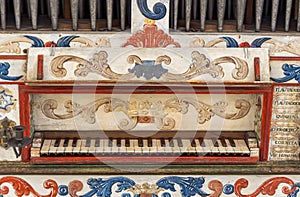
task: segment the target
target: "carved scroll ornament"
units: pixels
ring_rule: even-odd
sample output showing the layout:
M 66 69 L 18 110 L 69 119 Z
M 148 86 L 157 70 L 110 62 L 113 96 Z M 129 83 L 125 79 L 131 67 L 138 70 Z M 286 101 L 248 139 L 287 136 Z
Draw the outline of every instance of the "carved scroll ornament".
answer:
M 45 100 L 42 104 L 42 113 L 47 117 L 51 119 L 58 120 L 71 119 L 77 116 L 79 116 L 90 124 L 94 124 L 96 121 L 96 113 L 102 105 L 105 113 L 114 112 L 122 112 L 128 117 L 117 121 L 117 125 L 120 129 L 127 130 L 133 129 L 137 125 L 139 116 L 149 116 L 154 117 L 155 123 L 158 129 L 165 130 L 169 130 L 174 128 L 177 121 L 168 114 L 172 111 L 178 113 L 186 114 L 190 105 L 196 109 L 198 113 L 198 123 L 203 124 L 211 119 L 215 115 L 216 115 L 225 119 L 234 120 L 244 118 L 248 113 L 251 106 L 249 102 L 243 99 L 236 100 L 235 105 L 236 110 L 232 113 L 227 113 L 227 104 L 222 101 L 218 102 L 213 105 L 210 105 L 198 100 L 184 99 L 180 100 L 176 98 L 171 98 L 164 102 L 159 101 L 153 102 L 146 100 L 138 102 L 135 101 L 129 102 L 113 98 L 103 97 L 85 105 L 81 105 L 70 100 L 66 101 L 64 107 L 66 110 L 66 114 L 58 114 L 54 112 L 58 107 L 58 103 L 56 100 L 52 99 Z
M 156 60 L 143 60 L 136 55 L 130 55 L 127 60 L 129 64 L 134 64 L 134 68 L 128 69 L 128 73 L 122 74 L 114 72 L 108 63 L 108 55 L 105 51 L 101 51 L 94 54 L 92 59 L 89 61 L 80 57 L 69 55 L 56 56 L 51 62 L 51 71 L 54 76 L 60 78 L 67 76 L 67 71 L 64 67 L 64 64 L 68 62 L 73 62 L 78 63 L 74 75 L 78 77 L 85 77 L 90 73 L 95 73 L 107 79 L 116 80 L 126 80 L 143 77 L 149 80 L 156 76 L 157 79 L 168 80 L 189 80 L 208 73 L 212 78 L 223 78 L 224 76 L 222 65 L 226 63 L 232 64 L 236 67 L 232 70 L 232 77 L 237 80 L 243 80 L 248 76 L 249 70 L 248 65 L 246 61 L 237 57 L 231 56 L 226 56 L 217 58 L 211 61 L 203 54 L 202 54 L 197 51 L 192 51 L 192 62 L 185 72 L 177 74 L 169 72 L 168 69 L 163 67 L 163 63 L 167 65 L 171 64 L 171 59 L 168 55 L 163 55 L 156 58 Z

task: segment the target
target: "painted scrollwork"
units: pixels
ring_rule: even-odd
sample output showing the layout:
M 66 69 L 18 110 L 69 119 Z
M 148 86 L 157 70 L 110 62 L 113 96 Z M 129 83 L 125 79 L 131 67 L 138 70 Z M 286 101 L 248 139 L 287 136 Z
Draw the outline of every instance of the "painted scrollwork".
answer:
M 291 179 L 283 177 L 277 177 L 266 180 L 263 184 L 262 182 L 261 186 L 256 189 L 253 193 L 249 194 L 246 195 L 241 193 L 241 190 L 248 187 L 248 180 L 247 180 L 243 178 L 237 180 L 234 185 L 235 191 L 234 191 L 236 196 L 245 197 L 254 197 L 260 195 L 258 194 L 273 196 L 278 188 L 279 184 L 283 184 L 284 183 L 290 186 L 283 186 L 282 189 L 282 193 L 286 194 L 287 195 L 292 194 L 298 188 L 294 187 L 294 183 Z
M 20 43 L 27 43 L 31 44 L 31 47 L 44 47 L 44 44 L 42 40 L 34 36 L 24 35 L 25 36 L 20 36 L 12 38 L 1 43 L 0 44 L 0 52 L 3 53 L 10 53 L 19 54 L 23 51 L 22 50 L 20 46 Z
M 157 2 L 153 7 L 153 12 L 151 11 L 150 10 L 147 4 L 147 1 L 141 0 L 137 0 L 137 4 L 139 9 L 141 13 L 142 14 L 147 18 L 154 20 L 159 20 L 165 17 L 167 10 L 166 6 L 162 3 L 161 2 Z
M 7 176 L 0 179 L 0 185 L 4 184 L 5 183 L 10 183 L 15 191 L 15 196 L 19 197 L 31 195 L 30 194 L 34 195 L 32 196 L 47 197 L 56 197 L 58 193 L 58 186 L 56 182 L 52 180 L 46 180 L 43 185 L 44 187 L 45 188 L 50 190 L 50 193 L 47 195 L 42 195 L 37 192 L 28 182 L 20 178 L 11 176 Z M 9 187 L 5 186 L 2 186 L 0 189 L 0 195 L 4 195 L 9 193 Z
M 251 104 L 247 101 L 243 99 L 240 99 L 236 100 L 235 104 L 235 108 L 238 109 L 237 112 L 233 113 L 226 113 L 227 104 L 224 102 L 219 102 L 212 105 L 205 104 L 204 102 L 196 100 L 180 100 L 176 98 L 172 99 L 170 99 L 166 102 L 165 107 L 166 108 L 173 109 L 180 113 L 184 114 L 188 112 L 188 108 L 191 104 L 198 112 L 198 120 L 199 124 L 202 124 L 208 121 L 212 118 L 212 116 L 216 115 L 225 119 L 235 120 L 238 119 L 245 117 L 248 113 L 251 107 Z
M 176 124 L 176 120 L 168 115 L 171 109 L 172 110 L 179 113 L 186 114 L 190 105 L 194 107 L 198 112 L 198 123 L 203 124 L 211 119 L 214 114 L 225 119 L 236 120 L 245 117 L 248 113 L 251 106 L 249 102 L 243 99 L 238 99 L 235 104 L 236 112 L 231 113 L 227 113 L 227 104 L 224 102 L 218 102 L 213 105 L 209 105 L 197 100 L 181 100 L 174 98 L 169 99 L 164 102 L 159 101 L 157 102 L 141 101 L 140 103 L 123 101 L 120 99 L 112 99 L 108 97 L 101 98 L 85 105 L 81 105 L 70 100 L 65 103 L 64 107 L 67 113 L 65 114 L 58 114 L 54 112 L 58 107 L 58 103 L 56 100 L 52 99 L 45 100 L 42 104 L 42 113 L 47 117 L 51 119 L 57 120 L 70 119 L 79 116 L 84 119 L 88 123 L 93 125 L 96 121 L 96 116 L 95 114 L 102 105 L 105 113 L 116 111 L 122 112 L 128 117 L 117 120 L 117 124 L 120 129 L 127 130 L 133 129 L 137 125 L 139 116 L 149 116 L 154 117 L 155 123 L 158 129 L 163 130 L 170 130 L 174 128 Z
M 51 71 L 54 76 L 58 78 L 66 77 L 68 71 L 64 68 L 64 64 L 68 62 L 77 62 L 77 68 L 74 72 L 74 75 L 78 77 L 85 77 L 90 73 L 95 73 L 110 80 L 120 80 L 118 79 L 127 80 L 132 79 L 135 77 L 143 77 L 148 80 L 152 79 L 153 77 L 164 80 L 172 80 L 176 81 L 181 80 L 189 80 L 204 74 L 208 74 L 215 78 L 224 78 L 224 73 L 221 64 L 230 63 L 236 66 L 232 71 L 232 77 L 237 80 L 243 80 L 248 76 L 249 70 L 248 65 L 246 61 L 237 57 L 229 56 L 220 57 L 212 61 L 209 60 L 205 55 L 195 51 L 192 52 L 192 62 L 188 69 L 185 72 L 177 74 L 169 72 L 169 70 L 163 67 L 162 64 L 168 65 L 171 63 L 171 59 L 168 55 L 163 55 L 156 58 L 156 60 L 143 60 L 136 55 L 131 55 L 127 57 L 127 62 L 134 65 L 133 69 L 128 68 L 128 73 L 122 74 L 114 72 L 108 63 L 108 55 L 106 51 L 101 51 L 94 54 L 92 59 L 88 61 L 82 58 L 76 56 L 70 55 L 56 56 L 51 62 Z
M 119 99 L 112 99 L 107 97 L 107 98 L 98 99 L 94 102 L 89 103 L 85 105 L 81 105 L 71 101 L 71 100 L 66 101 L 64 106 L 66 110 L 66 114 L 60 115 L 54 112 L 58 107 L 58 103 L 56 100 L 52 99 L 45 100 L 42 104 L 42 112 L 46 117 L 57 120 L 66 119 L 70 119 L 80 115 L 87 123 L 92 124 L 96 123 L 96 117 L 95 112 L 102 106 L 105 113 L 108 113 L 116 110 L 124 112 L 125 115 L 127 115 L 128 119 L 121 119 L 118 123 L 119 128 L 122 129 L 127 130 L 131 129 L 135 127 L 137 123 L 137 117 L 129 115 L 129 104 L 126 102 Z
M 119 74 L 112 71 L 110 67 L 107 63 L 107 59 L 108 55 L 105 51 L 101 51 L 99 52 L 94 54 L 92 59 L 89 61 L 79 57 L 71 55 L 66 55 L 55 57 L 51 62 L 51 68 L 52 74 L 56 77 L 61 78 L 66 76 L 67 75 L 67 71 L 64 67 L 64 63 L 69 62 L 74 62 L 78 63 L 77 68 L 74 72 L 74 75 L 78 77 L 79 76 L 84 77 L 88 75 L 88 73 L 95 73 L 109 79 L 118 79 L 122 77 L 122 78 L 126 79 L 125 75 Z
M 287 43 L 273 39 L 269 39 L 263 42 L 262 41 L 262 45 L 264 43 L 268 45 L 269 45 L 268 48 L 271 54 L 283 52 L 286 52 L 297 55 L 300 55 L 300 49 L 299 51 L 300 45 L 300 39 L 296 39 L 292 40 Z

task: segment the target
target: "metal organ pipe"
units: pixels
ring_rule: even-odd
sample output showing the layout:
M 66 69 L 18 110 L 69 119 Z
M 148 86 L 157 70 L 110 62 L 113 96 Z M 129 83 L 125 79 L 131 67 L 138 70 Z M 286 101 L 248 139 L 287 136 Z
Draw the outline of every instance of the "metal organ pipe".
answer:
M 300 31 L 300 5 L 299 0 L 274 0 L 272 1 L 266 0 L 188 0 L 172 0 L 170 3 L 170 18 L 171 29 L 177 30 L 194 31 L 227 31 L 225 26 L 229 24 L 232 26 L 230 31 L 244 32 L 245 28 L 250 31 L 261 31 L 261 26 L 264 26 L 264 31 Z M 11 29 L 12 25 L 6 26 L 12 21 L 14 21 L 13 29 L 22 30 L 22 21 L 30 20 L 33 30 L 39 30 L 39 24 L 45 26 L 46 22 L 38 21 L 47 19 L 51 21 L 51 29 L 55 30 L 59 29 L 58 19 L 71 20 L 72 24 L 71 29 L 78 30 L 80 19 L 86 18 L 90 19 L 90 30 L 94 31 L 99 29 L 99 22 L 106 25 L 106 30 L 126 30 L 126 27 L 130 27 L 130 8 L 131 0 L 91 0 L 87 1 L 79 0 L 0 0 L 1 29 Z M 70 18 L 65 17 L 64 12 L 71 12 Z M 236 21 L 235 25 L 226 21 Z M 7 14 L 11 12 L 15 13 L 13 15 Z M 245 17 L 249 17 L 246 22 Z M 293 13 L 294 17 L 290 17 Z M 252 21 L 250 25 L 248 21 Z

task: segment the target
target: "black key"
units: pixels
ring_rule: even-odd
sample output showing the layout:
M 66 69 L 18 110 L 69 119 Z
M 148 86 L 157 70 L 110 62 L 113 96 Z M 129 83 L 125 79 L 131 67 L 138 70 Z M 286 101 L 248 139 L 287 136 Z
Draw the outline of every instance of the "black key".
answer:
M 74 138 L 72 143 L 72 147 L 76 147 L 78 139 L 79 138 Z
M 125 139 L 125 147 L 130 147 L 130 141 L 127 137 L 127 139 Z
M 144 139 L 140 138 L 138 140 L 138 147 L 143 147 L 143 140 Z
M 165 140 L 166 139 L 162 138 L 160 139 L 161 143 L 161 147 L 166 147 Z
M 214 147 L 219 147 L 219 144 L 217 140 L 215 140 L 217 139 L 213 140 L 214 144 Z
M 121 147 L 121 139 L 119 138 L 117 138 L 117 146 L 120 147 Z
M 91 145 L 91 139 L 89 138 L 86 139 L 86 143 L 85 147 L 90 147 Z
M 64 141 L 63 147 L 67 147 L 69 142 L 69 138 L 66 138 Z
M 205 143 L 203 139 L 204 138 L 198 138 L 199 142 L 201 147 L 205 147 Z
M 113 139 L 111 138 L 109 138 L 108 143 L 108 147 L 112 147 L 112 143 Z
M 148 138 L 148 147 L 152 147 L 152 139 L 150 138 Z
M 227 147 L 227 145 L 224 138 L 223 137 L 219 140 L 221 141 L 223 147 Z
M 96 139 L 95 140 L 95 147 L 100 147 L 100 139 L 98 138 Z
M 232 138 L 227 139 L 229 140 L 230 144 L 232 147 L 236 147 L 236 145 Z
M 177 139 L 178 145 L 179 147 L 183 147 L 182 141 L 181 138 L 179 138 Z
M 169 138 L 170 147 L 174 147 L 174 140 L 173 142 L 172 138 Z
M 60 139 L 56 139 L 54 145 L 54 147 L 58 147 L 60 143 Z
M 194 147 L 196 147 L 196 143 L 194 138 L 191 142 L 191 146 Z

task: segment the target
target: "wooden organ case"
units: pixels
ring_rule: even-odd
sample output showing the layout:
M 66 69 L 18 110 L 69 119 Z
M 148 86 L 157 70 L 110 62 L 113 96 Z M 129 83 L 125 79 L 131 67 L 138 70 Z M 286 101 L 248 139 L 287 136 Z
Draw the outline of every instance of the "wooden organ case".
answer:
M 123 164 L 163 164 L 248 163 L 255 163 L 266 158 L 268 149 L 261 141 L 268 140 L 268 124 L 269 118 L 264 116 L 270 108 L 271 85 L 267 81 L 269 73 L 262 65 L 267 64 L 267 51 L 263 49 L 251 49 L 247 51 L 250 57 L 244 58 L 244 49 L 234 49 L 229 53 L 237 56 L 216 55 L 215 49 L 187 49 L 187 54 L 191 54 L 191 60 L 187 58 L 183 60 L 175 55 L 180 51 L 173 49 L 130 49 L 127 53 L 125 49 L 101 49 L 93 48 L 87 50 L 83 53 L 73 49 L 53 49 L 56 55 L 50 56 L 49 50 L 29 49 L 28 65 L 27 86 L 21 88 L 22 100 L 30 111 L 24 111 L 24 125 L 29 128 L 33 137 L 33 143 L 29 152 L 24 152 L 23 159 L 36 163 L 98 163 Z M 75 75 L 75 80 L 65 79 L 58 87 L 56 77 L 66 78 L 68 74 Z M 111 54 L 120 52 L 121 50 L 126 58 L 119 57 L 118 61 L 114 61 L 115 57 Z M 96 82 L 84 76 L 94 77 L 101 77 Z M 232 66 L 232 70 L 227 72 L 223 66 Z M 129 65 L 127 73 L 122 65 Z M 152 56 L 153 51 L 161 56 Z M 146 58 L 141 58 L 145 54 L 151 54 Z M 123 69 L 125 73 L 116 72 Z M 40 59 L 44 60 L 40 66 Z M 145 70 L 138 73 L 143 67 Z
M 179 0 L 98 0 L 82 1 L 64 0 L 38 1 L 0 0 L 1 25 L 0 44 L 0 151 L 0 173 L 0 186 L 11 183 L 13 188 L 0 187 L 0 197 L 5 197 L 14 190 L 18 197 L 29 193 L 33 196 L 42 196 L 35 189 L 45 175 L 51 177 L 45 181 L 44 188 L 52 190 L 48 196 L 75 196 L 82 191 L 84 197 L 100 196 L 109 197 L 122 193 L 122 197 L 138 197 L 205 196 L 240 196 L 279 195 L 297 196 L 299 185 L 297 181 L 299 172 L 299 104 L 300 24 L 300 1 L 238 0 Z M 247 179 L 251 180 L 253 193 L 245 195 L 240 191 L 249 185 Z M 280 192 L 277 188 L 279 184 L 288 184 Z M 84 181 L 88 185 L 82 190 Z

